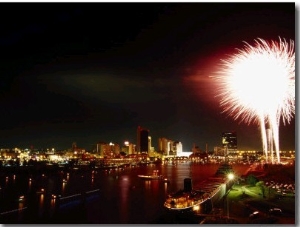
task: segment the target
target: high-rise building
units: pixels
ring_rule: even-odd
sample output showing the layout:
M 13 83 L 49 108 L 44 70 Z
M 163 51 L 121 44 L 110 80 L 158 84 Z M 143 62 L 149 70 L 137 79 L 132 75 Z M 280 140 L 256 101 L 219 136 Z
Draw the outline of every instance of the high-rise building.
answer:
M 236 132 L 223 132 L 222 135 L 222 145 L 225 151 L 225 155 L 236 154 L 237 154 L 237 136 Z
M 101 156 L 107 157 L 112 157 L 116 155 L 119 155 L 121 150 L 119 144 L 115 144 L 111 142 L 109 143 L 102 142 L 98 142 L 97 145 L 96 149 L 97 153 Z
M 162 154 L 166 156 L 170 155 L 171 149 L 172 149 L 171 145 L 173 141 L 170 140 L 166 138 L 159 138 L 158 141 L 158 151 L 162 153 Z
M 148 153 L 149 151 L 149 130 L 147 129 L 145 129 L 140 126 L 138 126 L 137 131 L 137 152 L 144 152 Z
M 163 154 L 161 155 L 168 156 L 173 156 L 182 155 L 182 143 L 178 141 L 173 141 L 169 139 L 165 138 L 159 138 L 158 141 L 158 151 Z
M 96 153 L 101 156 L 105 156 L 107 152 L 107 144 L 103 142 L 98 142 L 96 145 Z
M 182 143 L 178 141 L 176 141 L 173 143 L 173 147 L 174 155 L 181 156 L 183 151 L 182 148 Z
M 122 146 L 121 150 L 127 154 L 128 155 L 134 154 L 136 153 L 135 150 L 135 144 L 130 143 L 129 141 L 125 141 L 123 146 Z

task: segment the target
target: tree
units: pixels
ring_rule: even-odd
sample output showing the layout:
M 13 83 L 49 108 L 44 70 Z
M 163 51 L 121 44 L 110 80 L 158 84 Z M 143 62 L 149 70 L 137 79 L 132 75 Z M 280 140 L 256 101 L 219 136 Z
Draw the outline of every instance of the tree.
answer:
M 258 181 L 258 180 L 254 175 L 250 174 L 251 175 L 248 175 L 247 179 L 247 183 L 252 186 L 256 186 L 255 185 Z
M 265 197 L 265 188 L 264 181 L 258 181 L 256 184 L 256 186 L 260 188 L 262 193 L 262 196 Z

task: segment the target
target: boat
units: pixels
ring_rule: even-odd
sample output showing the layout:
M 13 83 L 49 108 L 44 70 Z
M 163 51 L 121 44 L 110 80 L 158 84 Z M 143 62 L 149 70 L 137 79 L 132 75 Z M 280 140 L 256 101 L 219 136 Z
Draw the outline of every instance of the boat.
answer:
M 159 175 L 158 172 L 159 174 L 159 170 L 153 170 L 153 171 L 152 175 L 138 175 L 139 178 L 146 180 L 164 180 L 166 179 L 162 176 L 164 175 Z
M 174 193 L 169 194 L 164 204 L 164 207 L 171 211 L 178 211 L 183 212 L 188 211 L 192 211 L 196 213 L 206 214 L 210 213 L 212 209 L 214 204 L 221 200 L 231 186 L 232 185 L 227 183 L 233 182 L 226 177 L 220 176 L 220 172 L 224 174 L 226 172 L 232 172 L 232 170 L 229 166 L 225 165 L 220 165 L 220 171 L 217 171 L 214 177 L 211 177 L 204 181 L 200 183 L 194 188 L 192 186 L 192 178 L 184 178 L 184 189 L 178 191 Z M 226 166 L 227 168 L 228 171 L 226 171 Z
M 191 178 L 185 178 L 184 181 L 184 187 L 183 191 L 182 189 L 174 193 L 169 194 L 164 204 L 164 208 L 165 207 L 169 210 L 174 211 L 178 211 L 182 212 L 187 211 L 197 211 L 202 210 L 203 212 L 203 209 L 201 209 L 202 204 L 204 204 L 207 202 L 208 205 L 211 205 L 210 196 L 209 192 L 199 189 L 201 188 L 196 189 L 192 188 L 192 183 Z
M 40 190 L 35 193 L 39 194 L 44 194 L 45 192 L 44 188 L 41 188 Z

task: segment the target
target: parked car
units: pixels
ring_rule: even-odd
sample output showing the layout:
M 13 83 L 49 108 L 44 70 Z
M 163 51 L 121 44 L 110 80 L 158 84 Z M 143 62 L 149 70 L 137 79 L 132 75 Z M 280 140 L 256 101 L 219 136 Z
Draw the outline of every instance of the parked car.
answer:
M 273 208 L 269 209 L 269 214 L 272 215 L 281 215 L 282 214 L 282 210 L 279 208 Z
M 261 217 L 261 213 L 259 211 L 255 211 L 249 215 L 249 219 L 256 219 L 260 217 Z

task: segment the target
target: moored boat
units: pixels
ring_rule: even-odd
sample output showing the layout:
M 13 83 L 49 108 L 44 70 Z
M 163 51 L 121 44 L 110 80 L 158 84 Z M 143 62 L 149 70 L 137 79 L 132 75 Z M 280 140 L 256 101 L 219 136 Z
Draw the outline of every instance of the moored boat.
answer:
M 184 189 L 178 191 L 174 193 L 169 194 L 163 206 L 169 210 L 176 211 L 192 211 L 196 213 L 208 213 L 212 210 L 213 204 L 219 201 L 224 196 L 230 185 L 226 185 L 229 181 L 225 175 L 225 173 L 233 173 L 232 169 L 227 165 L 221 165 L 215 176 L 210 178 L 205 181 L 200 183 L 194 189 L 192 186 L 192 178 L 184 178 Z
M 160 172 L 158 170 L 154 170 L 152 174 L 153 175 L 138 175 L 139 178 L 147 180 L 157 180 L 164 179 L 163 175 L 159 175 L 158 173 Z
M 184 181 L 184 189 L 168 195 L 168 197 L 165 202 L 164 205 L 168 210 L 175 211 L 190 211 L 199 212 L 199 211 L 203 212 L 203 208 L 201 208 L 202 204 L 209 204 L 205 206 L 205 209 L 209 209 L 210 204 L 211 206 L 210 194 L 204 190 L 192 188 L 192 180 L 189 178 L 185 178 Z

